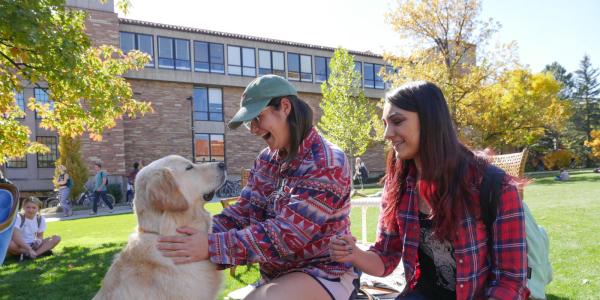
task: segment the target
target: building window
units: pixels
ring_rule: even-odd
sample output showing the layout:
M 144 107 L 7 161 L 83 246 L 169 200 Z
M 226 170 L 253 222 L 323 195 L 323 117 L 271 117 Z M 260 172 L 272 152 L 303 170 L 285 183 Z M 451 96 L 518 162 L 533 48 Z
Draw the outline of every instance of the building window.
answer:
M 389 75 L 396 73 L 395 69 L 391 66 L 390 65 L 386 65 L 385 68 L 385 72 L 388 76 Z M 389 81 L 385 81 L 385 89 L 390 89 L 392 85 L 392 81 L 388 80 Z
M 384 83 L 381 77 L 378 73 L 380 72 L 384 65 L 377 64 L 365 63 L 364 66 L 364 86 L 367 88 L 384 89 L 385 87 Z
M 194 121 L 223 121 L 223 111 L 222 90 L 219 88 L 214 88 L 198 87 L 194 88 L 193 97 L 193 108 L 194 110 L 193 115 Z
M 228 46 L 228 74 L 233 75 L 239 75 L 243 76 L 256 77 L 256 68 L 255 49 L 236 46 Z
M 324 82 L 328 80 L 330 73 L 330 63 L 331 59 L 330 58 L 315 56 L 315 81 L 318 82 Z
M 284 53 L 282 52 L 265 50 L 259 49 L 259 75 L 273 74 L 285 77 L 285 72 Z
M 224 74 L 224 45 L 222 44 L 195 41 L 194 44 L 194 70 L 200 72 L 207 72 Z
M 197 162 L 223 161 L 225 160 L 224 141 L 224 134 L 219 134 L 197 133 L 194 136 L 194 161 Z
M 22 91 L 14 91 L 15 95 L 14 97 L 17 105 L 24 113 L 25 111 L 25 107 L 24 92 Z M 24 118 L 24 115 L 23 117 L 20 118 Z
M 38 88 L 34 88 L 34 99 L 35 97 L 37 103 L 44 104 L 49 104 L 50 111 L 54 109 L 53 105 L 53 101 L 50 100 L 47 92 L 46 89 Z M 36 117 L 37 119 L 41 119 L 41 117 L 36 113 Z
M 190 53 L 190 44 L 189 40 L 178 39 L 162 37 L 158 37 L 159 54 L 158 56 L 159 64 L 159 68 L 164 68 L 180 70 L 191 70 Z
M 21 158 L 12 158 L 7 160 L 6 165 L 7 168 L 27 168 L 27 157 L 26 155 Z
M 45 145 L 51 150 L 47 153 L 43 154 L 37 154 L 37 168 L 55 168 L 55 162 L 58 156 L 57 143 L 57 138 L 52 136 L 38 136 L 36 139 L 37 142 Z
M 288 53 L 288 79 L 293 80 L 297 80 L 305 82 L 312 82 L 312 57 L 308 55 L 303 55 L 292 53 Z
M 152 35 L 124 32 L 120 32 L 120 42 L 121 50 L 126 54 L 132 50 L 138 50 L 142 52 L 147 53 L 150 57 L 150 61 L 144 66 L 149 67 L 154 67 L 154 58 L 153 37 Z
M 354 69 L 359 75 L 360 86 L 362 86 L 362 73 L 363 75 L 362 68 L 362 62 L 358 61 L 355 61 L 354 64 L 355 64 L 355 68 Z

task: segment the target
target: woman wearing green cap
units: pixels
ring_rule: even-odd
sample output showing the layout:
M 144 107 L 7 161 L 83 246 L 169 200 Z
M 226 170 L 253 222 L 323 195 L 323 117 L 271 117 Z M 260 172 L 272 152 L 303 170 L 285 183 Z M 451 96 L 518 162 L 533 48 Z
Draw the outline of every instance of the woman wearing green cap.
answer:
M 209 234 L 198 232 L 190 228 L 179 228 L 179 232 L 188 235 L 183 237 L 162 237 L 158 246 L 164 256 L 171 257 L 175 263 L 184 263 L 208 259 L 222 267 L 259 263 L 262 277 L 260 285 L 245 299 L 348 299 L 354 289 L 352 282 L 357 276 L 349 263 L 332 262 L 329 256 L 328 246 L 331 236 L 349 234 L 350 192 L 351 174 L 346 156 L 343 151 L 323 138 L 312 125 L 313 112 L 307 103 L 298 98 L 296 89 L 284 78 L 272 74 L 258 78 L 249 84 L 243 94 L 239 110 L 228 124 L 232 130 L 243 124 L 256 136 L 262 138 L 268 146 L 258 156 L 250 173 L 248 184 L 242 191 L 238 202 L 213 217 L 213 233 Z

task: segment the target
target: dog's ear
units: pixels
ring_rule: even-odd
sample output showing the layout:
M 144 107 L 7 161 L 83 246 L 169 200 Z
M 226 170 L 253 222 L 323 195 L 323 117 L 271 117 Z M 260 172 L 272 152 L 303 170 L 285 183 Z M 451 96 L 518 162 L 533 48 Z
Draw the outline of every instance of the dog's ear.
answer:
M 185 211 L 190 207 L 180 190 L 171 171 L 165 167 L 149 174 L 151 176 L 146 185 L 146 190 L 148 197 L 151 206 L 160 211 L 165 211 L 178 212 Z

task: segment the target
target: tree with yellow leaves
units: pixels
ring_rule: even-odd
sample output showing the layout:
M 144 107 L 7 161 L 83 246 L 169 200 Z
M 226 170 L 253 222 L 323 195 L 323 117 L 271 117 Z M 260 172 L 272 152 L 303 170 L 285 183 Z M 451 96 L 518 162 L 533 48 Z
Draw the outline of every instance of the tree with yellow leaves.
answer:
M 510 150 L 531 144 L 544 135 L 544 129 L 562 130 L 571 111 L 567 102 L 556 99 L 561 86 L 549 75 L 531 73 L 520 69 L 514 54 L 515 44 L 511 43 L 489 47 L 500 25 L 491 19 L 485 20 L 480 19 L 481 5 L 478 0 L 398 0 L 398 7 L 387 15 L 387 19 L 408 47 L 410 53 L 398 55 L 386 53 L 384 58 L 400 71 L 395 74 L 383 76 L 398 85 L 408 81 L 425 80 L 435 83 L 442 89 L 457 129 L 462 139 L 473 146 Z
M 572 109 L 569 101 L 557 99 L 561 86 L 550 73 L 542 73 L 532 74 L 526 70 L 517 69 L 505 72 L 499 76 L 496 82 L 487 86 L 465 102 L 466 120 L 471 130 L 469 134 L 470 140 L 477 145 L 491 146 L 497 149 L 510 149 L 532 144 L 544 135 L 547 130 L 558 132 L 563 131 L 571 114 Z
M 600 159 L 600 130 L 595 130 L 591 131 L 591 140 L 585 142 L 585 146 L 590 147 L 592 152 L 591 153 L 592 156 L 596 158 Z

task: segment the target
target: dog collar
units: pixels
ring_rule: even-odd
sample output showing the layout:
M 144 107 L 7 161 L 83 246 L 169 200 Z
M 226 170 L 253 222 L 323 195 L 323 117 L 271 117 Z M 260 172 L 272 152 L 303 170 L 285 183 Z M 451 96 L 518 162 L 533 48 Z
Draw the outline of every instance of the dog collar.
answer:
M 145 230 L 143 227 L 139 226 L 138 227 L 138 232 L 141 233 L 145 233 L 152 234 L 161 235 L 158 232 L 154 231 Z

